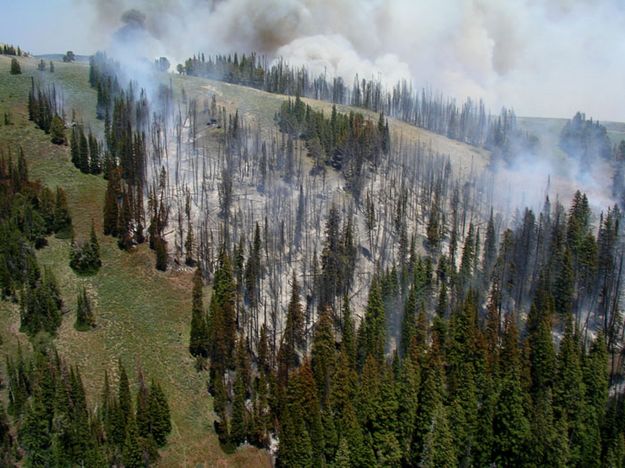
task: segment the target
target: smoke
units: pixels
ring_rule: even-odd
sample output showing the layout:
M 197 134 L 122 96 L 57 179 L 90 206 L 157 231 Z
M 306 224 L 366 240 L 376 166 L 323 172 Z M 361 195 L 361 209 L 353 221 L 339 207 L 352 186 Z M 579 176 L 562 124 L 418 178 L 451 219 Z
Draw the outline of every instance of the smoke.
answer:
M 578 190 L 587 195 L 591 209 L 596 216 L 616 203 L 610 192 L 612 170 L 608 161 L 600 159 L 593 161 L 592 165 L 586 164 L 572 157 L 542 151 L 538 154 L 523 153 L 517 156 L 511 164 L 498 167 L 493 170 L 493 180 L 495 196 L 493 201 L 495 210 L 511 216 L 518 207 L 528 207 L 540 213 L 547 195 L 553 203 L 557 199 L 568 209 L 575 192 Z
M 196 52 L 258 51 L 273 57 L 281 56 L 296 64 L 307 64 L 313 71 L 341 76 L 350 81 L 355 73 L 367 78 L 379 78 L 388 82 L 407 77 L 419 85 L 429 85 L 455 97 L 482 97 L 495 111 L 502 105 L 512 106 L 521 115 L 570 117 L 579 109 L 602 120 L 622 120 L 625 96 L 617 91 L 625 80 L 625 62 L 619 59 L 625 52 L 625 6 L 618 0 L 447 0 L 279 0 L 79 0 L 92 6 L 96 20 L 94 38 L 110 36 L 115 30 L 143 30 L 145 34 L 123 44 L 140 50 L 151 60 L 161 53 L 177 64 Z

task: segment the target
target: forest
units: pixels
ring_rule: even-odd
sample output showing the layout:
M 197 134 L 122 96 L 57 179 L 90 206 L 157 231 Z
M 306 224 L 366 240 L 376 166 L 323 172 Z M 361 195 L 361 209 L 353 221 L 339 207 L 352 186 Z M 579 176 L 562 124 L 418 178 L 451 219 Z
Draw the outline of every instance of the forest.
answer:
M 226 454 L 251 445 L 268 451 L 277 467 L 456 466 L 625 466 L 625 397 L 623 393 L 622 232 L 624 142 L 613 146 L 603 125 L 579 113 L 565 123 L 557 141 L 562 153 L 590 167 L 600 162 L 611 165 L 613 202 L 597 211 L 591 194 L 575 189 L 568 198 L 547 192 L 541 206 L 510 206 L 496 178 L 496 170 L 540 149 L 540 139 L 521 128 L 512 109 L 491 116 L 481 101 L 456 102 L 427 90 L 417 91 L 404 82 L 386 90 L 379 82 L 355 79 L 352 86 L 252 54 L 190 57 L 179 69 L 180 75 L 202 77 L 286 95 L 264 121 L 233 107 L 208 87 L 192 93 L 158 61 L 149 84 L 129 80 L 122 65 L 100 52 L 91 57 L 87 84 L 98 97 L 91 122 L 68 107 L 62 91 L 46 80 L 31 79 L 29 94 L 22 96 L 30 121 L 53 145 L 67 145 L 68 161 L 81 173 L 106 181 L 101 219 L 91 225 L 89 238 L 76 241 L 65 190 L 48 188 L 30 179 L 22 148 L 7 148 L 0 155 L 0 286 L 3 298 L 20 304 L 20 330 L 29 337 L 34 348 L 6 361 L 7 404 L 0 408 L 0 440 L 3 464 L 37 466 L 140 466 L 155 465 L 172 429 L 168 399 L 157 379 L 138 370 L 135 396 L 120 358 L 115 386 L 106 373 L 98 404 L 87 401 L 79 366 L 65 360 L 54 346 L 54 336 L 68 311 L 52 270 L 38 266 L 36 250 L 45 249 L 50 237 L 72 239 L 68 264 L 77 275 L 97 275 L 103 263 L 98 242 L 111 238 L 128 257 L 145 243 L 152 253 L 154 270 L 193 272 L 185 346 L 212 399 L 214 419 L 209 422 Z M 487 164 L 460 165 L 455 157 L 398 131 L 397 121 L 489 153 Z M 88 334 L 99 325 L 89 291 L 82 289 L 76 299 L 74 330 Z

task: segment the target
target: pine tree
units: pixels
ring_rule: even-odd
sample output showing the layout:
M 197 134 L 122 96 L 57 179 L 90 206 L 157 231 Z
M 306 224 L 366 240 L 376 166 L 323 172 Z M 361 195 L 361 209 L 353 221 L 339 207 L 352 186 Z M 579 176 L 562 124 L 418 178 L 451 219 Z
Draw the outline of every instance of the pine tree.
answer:
M 94 266 L 98 268 L 101 266 L 100 253 L 99 245 L 96 233 L 95 232 L 94 222 L 92 218 L 91 224 L 89 244 L 90 251 L 89 252 L 91 259 L 90 263 Z
M 321 314 L 318 320 L 313 338 L 311 357 L 312 368 L 317 388 L 317 392 L 323 405 L 328 398 L 331 384 L 331 378 L 334 372 L 335 362 L 335 343 L 332 320 L 330 314 L 332 309 L 326 308 Z
M 219 261 L 219 265 L 214 277 L 213 293 L 209 307 L 208 326 L 208 332 L 210 347 L 211 366 L 220 372 L 233 365 L 233 353 L 235 348 L 236 328 L 236 312 L 235 308 L 236 290 L 230 257 L 222 250 Z
M 166 271 L 168 264 L 168 259 L 167 242 L 160 237 L 156 237 L 155 242 L 154 240 L 155 245 L 156 265 L 156 269 L 162 271 Z
M 35 394 L 30 404 L 27 408 L 19 433 L 19 437 L 20 445 L 27 451 L 26 460 L 27 466 L 44 466 L 48 463 L 51 444 L 51 437 L 49 432 L 48 419 L 46 413 L 46 409 L 40 395 Z
M 286 323 L 278 356 L 278 372 L 281 383 L 285 384 L 288 380 L 288 375 L 290 370 L 299 365 L 299 358 L 298 349 L 302 349 L 305 344 L 304 337 L 304 319 L 302 307 L 300 301 L 299 285 L 294 271 L 292 281 L 292 288 L 291 297 L 287 312 Z
M 557 419 L 565 418 L 569 423 L 570 463 L 581 463 L 585 449 L 585 442 L 586 430 L 584 421 L 588 410 L 585 399 L 586 390 L 580 360 L 580 350 L 577 336 L 570 318 L 566 324 L 565 333 L 561 342 L 557 362 L 557 370 L 553 393 L 554 409 Z
M 430 431 L 433 415 L 433 411 L 437 406 L 445 398 L 444 375 L 439 346 L 435 341 L 427 356 L 427 360 L 424 366 L 423 371 L 422 383 L 419 389 L 417 414 L 411 448 L 410 455 L 412 464 L 419 464 L 423 456 L 427 435 Z
M 586 404 L 586 416 L 584 438 L 584 453 L 582 454 L 583 464 L 589 466 L 599 462 L 601 455 L 601 428 L 605 426 L 605 416 L 608 403 L 609 388 L 608 367 L 608 354 L 604 336 L 600 331 L 592 344 L 590 350 L 583 363 L 583 371 L 586 394 L 585 400 Z
M 109 176 L 105 196 L 103 211 L 103 231 L 105 235 L 110 235 L 116 237 L 118 234 L 118 229 L 117 224 L 119 215 L 118 198 L 120 194 L 119 181 L 119 174 L 117 170 L 112 170 Z
M 138 388 L 136 398 L 136 412 L 135 419 L 138 432 L 138 436 L 145 439 L 151 437 L 150 411 L 148 406 L 149 394 L 148 388 L 145 381 L 141 367 L 138 370 Z
M 73 165 L 78 169 L 80 165 L 80 159 L 79 136 L 79 126 L 75 126 L 71 129 L 70 136 L 70 147 L 71 161 Z
M 404 463 L 410 463 L 410 450 L 416 427 L 416 419 L 419 401 L 419 393 L 421 382 L 421 370 L 419 364 L 419 352 L 417 343 L 415 338 L 413 338 L 410 345 L 408 353 L 401 362 L 401 366 L 399 378 L 397 384 L 398 406 L 398 439 L 403 455 Z
M 63 121 L 60 116 L 56 115 L 52 119 L 50 129 L 51 142 L 58 145 L 62 145 L 66 144 L 65 125 Z
M 534 305 L 532 304 L 528 319 L 528 345 L 530 354 L 530 358 L 532 385 L 532 394 L 537 395 L 551 387 L 555 373 L 556 367 L 556 357 L 552 339 L 550 314 L 543 312 L 542 318 Z M 540 316 L 536 319 L 537 325 L 531 327 L 533 315 Z
M 91 303 L 84 286 L 78 295 L 77 303 L 75 328 L 80 331 L 84 331 L 89 330 L 95 327 L 95 319 Z
M 430 428 L 425 439 L 423 453 L 420 466 L 426 468 L 437 468 L 442 467 L 449 468 L 457 466 L 455 449 L 451 431 L 449 425 L 445 408 L 440 400 L 432 410 L 432 420 Z
M 235 378 L 234 389 L 234 399 L 232 405 L 232 417 L 230 431 L 231 441 L 235 444 L 240 444 L 244 442 L 247 436 L 247 418 L 245 404 L 246 390 L 241 372 L 238 372 Z
M 203 290 L 202 271 L 198 266 L 194 274 L 193 281 L 191 325 L 189 351 L 194 356 L 199 356 L 208 357 L 209 346 L 208 337 L 208 332 L 205 313 L 203 305 Z
M 350 365 L 354 367 L 356 356 L 356 344 L 355 327 L 353 321 L 349 302 L 349 298 L 347 294 L 344 294 L 341 315 L 342 315 L 341 338 L 341 349 L 344 350 L 349 359 Z
M 342 437 L 340 440 L 337 453 L 336 454 L 334 465 L 337 468 L 349 468 L 352 466 L 351 459 L 351 454 L 349 446 L 346 438 Z
M 126 428 L 128 422 L 132 415 L 132 404 L 128 378 L 125 368 L 122 363 L 121 358 L 118 362 L 119 373 L 118 400 L 121 415 L 122 427 Z
M 315 383 L 309 360 L 306 360 L 302 365 L 295 373 L 292 379 L 289 380 L 286 398 L 287 404 L 281 414 L 288 412 L 292 414 L 300 413 L 305 423 L 305 431 L 310 438 L 310 442 L 312 447 L 312 458 L 314 466 L 322 466 L 324 462 L 325 443 L 324 432 L 319 403 L 317 395 Z
M 170 411 L 168 403 L 164 393 L 160 385 L 153 380 L 151 381 L 148 397 L 148 410 L 150 417 L 150 430 L 154 441 L 159 448 L 165 445 L 167 437 L 170 433 L 172 428 L 170 415 Z
M 493 427 L 495 436 L 493 454 L 496 462 L 506 466 L 514 466 L 524 463 L 530 435 L 530 429 L 529 422 L 525 414 L 523 391 L 521 386 L 520 361 L 518 346 L 518 334 L 513 318 L 507 315 L 504 333 L 504 344 L 502 354 L 502 361 L 505 365 L 495 412 Z
M 71 237 L 72 229 L 72 223 L 67 204 L 67 198 L 65 192 L 61 187 L 57 187 L 54 214 L 54 230 L 58 238 L 67 238 Z
M 384 306 L 382 301 L 380 288 L 378 279 L 374 279 L 370 288 L 368 302 L 364 318 L 360 327 L 358 339 L 358 357 L 360 365 L 364 364 L 365 359 L 370 355 L 382 362 L 384 356 L 386 337 L 386 326 Z
M 11 60 L 10 67 L 10 74 L 14 75 L 21 74 L 21 67 L 18 60 L 16 58 L 12 58 Z
M 140 468 L 146 465 L 143 457 L 143 453 L 140 446 L 137 425 L 134 417 L 130 413 L 126 426 L 126 434 L 123 447 L 123 463 L 126 468 Z
M 307 468 L 313 465 L 313 456 L 310 436 L 306 430 L 303 418 L 300 411 L 288 412 L 283 416 L 280 434 L 280 443 L 278 457 L 279 465 L 284 467 Z

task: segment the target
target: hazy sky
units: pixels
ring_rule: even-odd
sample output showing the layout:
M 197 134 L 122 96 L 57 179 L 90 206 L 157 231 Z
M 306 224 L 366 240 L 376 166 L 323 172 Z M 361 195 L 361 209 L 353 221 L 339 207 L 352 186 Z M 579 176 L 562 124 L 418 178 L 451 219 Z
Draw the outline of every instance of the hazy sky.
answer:
M 71 49 L 78 53 L 91 53 L 98 49 L 108 49 L 115 54 L 115 44 L 109 40 L 122 23 L 120 19 L 124 11 L 134 8 L 145 14 L 145 34 L 136 37 L 133 52 L 151 58 L 166 54 L 174 64 L 197 51 L 214 52 L 256 50 L 272 55 L 283 55 L 291 62 L 305 63 L 315 70 L 343 75 L 350 81 L 355 73 L 368 77 L 382 77 L 391 82 L 399 78 L 409 78 L 418 86 L 427 85 L 461 99 L 467 96 L 483 99 L 495 113 L 501 105 L 511 106 L 521 115 L 571 117 L 578 109 L 600 120 L 625 121 L 625 0 L 4 0 L 0 20 L 0 41 L 15 43 L 35 53 L 61 52 Z
M 77 0 L 3 0 L 2 5 L 2 15 L 0 15 L 0 42 L 6 42 L 18 45 L 35 54 L 56 53 L 72 50 L 78 53 L 91 53 L 97 50 L 97 40 L 102 38 L 98 28 L 94 28 L 94 10 L 88 2 Z

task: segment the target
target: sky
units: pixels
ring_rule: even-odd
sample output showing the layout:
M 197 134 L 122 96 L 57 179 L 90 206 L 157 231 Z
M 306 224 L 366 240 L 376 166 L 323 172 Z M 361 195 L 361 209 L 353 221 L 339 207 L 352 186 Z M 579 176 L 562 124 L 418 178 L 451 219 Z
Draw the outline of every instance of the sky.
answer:
M 174 64 L 199 51 L 207 53 L 256 50 L 272 57 L 283 56 L 292 63 L 306 64 L 314 70 L 340 75 L 350 81 L 355 74 L 383 79 L 387 83 L 406 78 L 419 87 L 428 86 L 460 100 L 466 97 L 482 98 L 494 113 L 503 105 L 514 108 L 518 115 L 570 118 L 578 109 L 599 120 L 625 121 L 625 4 L 625 0 L 203 0 L 4 0 L 0 20 L 0 41 L 17 44 L 34 53 L 59 53 L 70 49 L 79 54 L 89 54 L 102 48 L 114 53 L 141 55 L 151 59 L 166 54 Z M 133 45 L 120 44 L 118 30 L 125 24 L 121 16 L 130 9 L 138 10 L 145 33 L 133 36 Z

